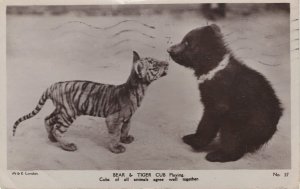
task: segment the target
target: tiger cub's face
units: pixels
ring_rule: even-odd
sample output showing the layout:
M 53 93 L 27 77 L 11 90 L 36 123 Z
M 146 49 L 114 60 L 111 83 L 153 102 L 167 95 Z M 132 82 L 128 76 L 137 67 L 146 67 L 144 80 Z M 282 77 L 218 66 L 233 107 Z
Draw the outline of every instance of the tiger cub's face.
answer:
M 159 78 L 164 76 L 167 75 L 168 67 L 169 63 L 165 61 L 160 61 L 153 58 L 148 57 L 144 58 L 140 58 L 138 54 L 135 52 L 133 52 L 134 54 L 133 62 L 134 66 L 134 68 L 139 77 L 145 80 L 146 81 L 151 82 L 158 79 Z

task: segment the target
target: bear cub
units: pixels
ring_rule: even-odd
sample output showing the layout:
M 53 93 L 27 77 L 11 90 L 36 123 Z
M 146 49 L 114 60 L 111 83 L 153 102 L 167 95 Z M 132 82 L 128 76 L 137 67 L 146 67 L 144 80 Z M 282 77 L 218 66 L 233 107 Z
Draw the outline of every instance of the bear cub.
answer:
M 207 160 L 213 162 L 222 162 L 235 161 L 241 158 L 245 153 L 254 152 L 271 139 L 273 135 L 276 131 L 278 122 L 282 114 L 281 104 L 274 91 L 267 79 L 258 72 L 248 67 L 235 58 L 233 54 L 226 45 L 223 39 L 220 28 L 217 25 L 213 24 L 208 26 L 197 28 L 189 32 L 180 43 L 172 46 L 167 50 L 173 60 L 177 63 L 185 67 L 193 69 L 196 77 L 198 78 L 201 100 L 204 106 L 204 112 L 201 120 L 195 133 L 183 137 L 183 141 L 197 151 L 204 151 L 217 135 L 219 132 L 219 141 L 217 147 L 211 151 L 206 156 Z

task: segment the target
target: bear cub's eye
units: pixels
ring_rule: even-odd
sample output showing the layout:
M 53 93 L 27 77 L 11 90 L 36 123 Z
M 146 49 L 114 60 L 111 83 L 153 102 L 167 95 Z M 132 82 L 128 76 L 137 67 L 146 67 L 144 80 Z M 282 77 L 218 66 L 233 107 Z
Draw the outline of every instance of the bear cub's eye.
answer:
M 184 44 L 186 47 L 190 45 L 189 44 L 188 41 L 185 41 Z

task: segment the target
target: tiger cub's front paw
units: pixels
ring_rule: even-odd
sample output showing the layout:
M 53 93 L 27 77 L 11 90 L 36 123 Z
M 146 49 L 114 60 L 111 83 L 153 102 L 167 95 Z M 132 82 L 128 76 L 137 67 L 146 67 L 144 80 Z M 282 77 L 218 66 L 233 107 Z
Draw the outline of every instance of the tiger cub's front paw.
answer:
M 119 144 L 119 145 L 114 146 L 110 146 L 110 151 L 114 153 L 122 153 L 126 151 L 126 148 L 123 146 Z
M 123 143 L 128 144 L 132 143 L 134 141 L 134 137 L 131 135 L 129 135 L 125 137 L 121 137 L 120 141 Z
M 77 150 L 77 146 L 73 143 L 65 143 L 67 144 L 61 143 L 62 150 L 63 149 L 67 151 L 76 151 Z
M 48 136 L 48 139 L 52 142 L 57 142 L 57 140 L 53 135 L 51 132 Z

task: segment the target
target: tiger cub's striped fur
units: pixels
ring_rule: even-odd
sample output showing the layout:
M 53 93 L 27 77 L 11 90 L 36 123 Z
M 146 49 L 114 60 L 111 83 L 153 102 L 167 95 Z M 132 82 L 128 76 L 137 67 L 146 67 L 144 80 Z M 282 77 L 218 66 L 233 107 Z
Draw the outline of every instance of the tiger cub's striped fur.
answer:
M 48 99 L 51 99 L 55 107 L 55 109 L 50 115 L 45 118 L 45 124 L 49 139 L 53 142 L 58 142 L 63 149 L 69 151 L 75 151 L 77 148 L 75 144 L 64 139 L 64 134 L 75 119 L 81 115 L 87 115 L 107 118 L 106 119 L 106 123 L 110 137 L 109 149 L 115 153 L 121 153 L 125 151 L 125 147 L 118 142 L 126 143 L 130 143 L 134 140 L 133 136 L 129 135 L 128 134 L 130 126 L 130 120 L 136 109 L 140 106 L 146 90 L 151 82 L 167 74 L 168 63 L 163 61 L 159 61 L 152 58 L 140 58 L 136 52 L 133 52 L 133 66 L 129 77 L 126 83 L 119 85 L 114 85 L 102 84 L 89 81 L 71 81 L 59 82 L 52 85 L 44 92 L 35 109 L 30 113 L 18 119 L 13 126 L 13 136 L 19 123 L 36 115 Z

